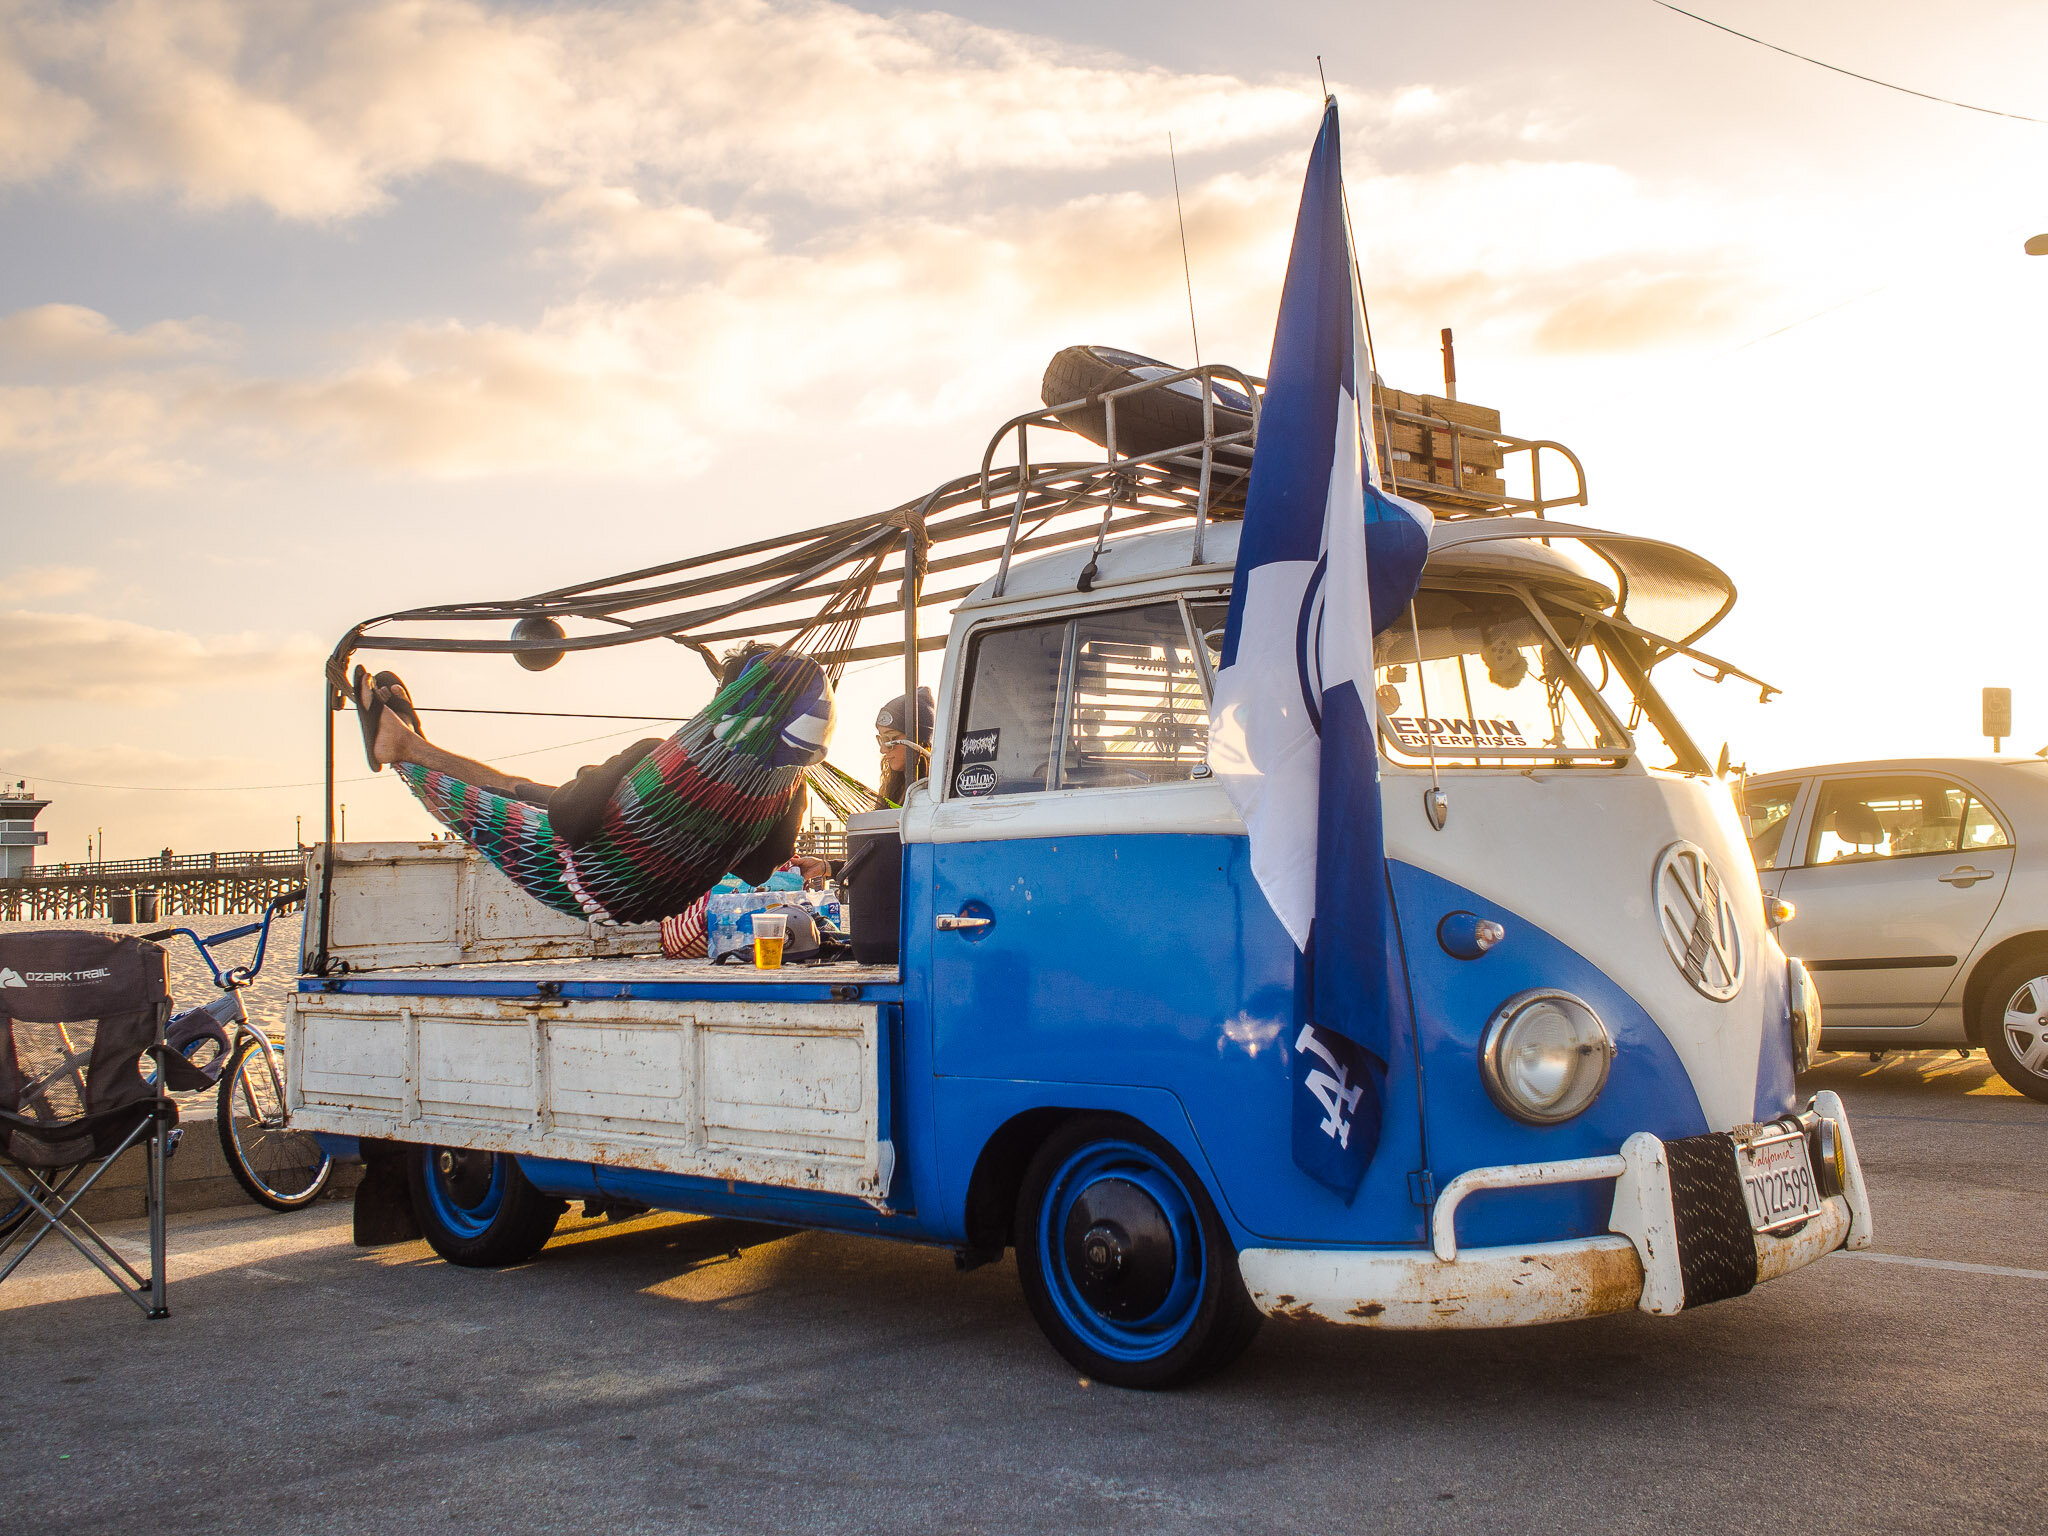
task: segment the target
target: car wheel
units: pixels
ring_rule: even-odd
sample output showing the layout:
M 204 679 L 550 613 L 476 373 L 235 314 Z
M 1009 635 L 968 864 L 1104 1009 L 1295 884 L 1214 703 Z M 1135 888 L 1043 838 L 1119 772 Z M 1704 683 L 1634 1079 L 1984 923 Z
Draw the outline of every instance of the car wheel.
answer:
M 490 1268 L 522 1263 L 537 1254 L 548 1240 L 567 1205 L 540 1193 L 525 1177 L 511 1154 L 428 1146 L 418 1148 L 407 1163 L 413 1201 L 423 1237 L 444 1260 L 465 1267 Z
M 1027 1171 L 1020 1197 L 1015 1237 L 1020 1279 L 1033 1315 L 1056 1350 L 1085 1375 L 1111 1385 L 1144 1390 L 1178 1386 L 1217 1370 L 1243 1352 L 1261 1322 L 1239 1275 L 1236 1252 L 1199 1179 L 1165 1142 L 1134 1122 L 1117 1117 L 1089 1117 L 1062 1128 L 1041 1148 Z
M 1979 1008 L 1979 1037 L 1994 1068 L 2015 1090 L 2048 1103 L 2048 952 L 2023 956 L 2000 967 L 1991 979 Z

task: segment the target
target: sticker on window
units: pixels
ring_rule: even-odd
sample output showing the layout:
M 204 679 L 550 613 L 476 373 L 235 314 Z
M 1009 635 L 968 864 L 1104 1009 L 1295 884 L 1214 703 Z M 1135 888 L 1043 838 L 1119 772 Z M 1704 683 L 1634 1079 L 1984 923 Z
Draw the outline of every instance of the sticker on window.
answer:
M 997 758 L 1001 731 L 998 727 L 966 734 L 961 738 L 959 759 L 962 764 L 993 762 Z
M 997 789 L 998 777 L 992 764 L 983 762 L 963 765 L 956 776 L 955 789 L 957 794 L 968 797 L 987 795 Z
M 1397 743 L 1404 747 L 1519 747 L 1528 745 L 1522 730 L 1513 719 L 1482 718 L 1478 719 L 1392 716 L 1387 720 Z

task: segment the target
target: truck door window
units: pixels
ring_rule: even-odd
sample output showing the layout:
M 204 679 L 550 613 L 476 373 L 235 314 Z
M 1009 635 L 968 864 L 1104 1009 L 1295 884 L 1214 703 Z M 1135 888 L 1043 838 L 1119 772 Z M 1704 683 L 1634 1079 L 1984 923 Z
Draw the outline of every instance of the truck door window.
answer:
M 949 794 L 970 797 L 1043 791 L 1049 787 L 1058 735 L 1056 720 L 1067 635 L 1072 621 L 1059 621 L 981 631 L 973 637 L 968 658 L 968 680 L 961 726 L 955 738 Z
M 1921 774 L 1825 781 L 1821 788 L 1807 862 L 1819 865 L 1958 851 L 1969 794 L 1954 783 Z
M 1186 780 L 1206 762 L 1208 714 L 1202 669 L 1178 601 L 978 632 L 969 643 L 963 720 L 955 738 L 948 796 L 964 798 L 1038 792 L 1053 788 L 1100 788 Z M 1220 635 L 1223 604 L 1207 614 Z
M 1789 852 L 1782 845 L 1801 786 L 1799 780 L 1788 784 L 1752 788 L 1744 799 L 1746 831 L 1754 861 L 1759 869 L 1781 868 L 1781 858 L 1789 863 Z
M 1071 700 L 1059 782 L 1062 788 L 1123 786 L 1188 779 L 1206 759 L 1208 715 L 1200 670 L 1177 604 L 1165 604 L 1084 615 L 1073 620 Z

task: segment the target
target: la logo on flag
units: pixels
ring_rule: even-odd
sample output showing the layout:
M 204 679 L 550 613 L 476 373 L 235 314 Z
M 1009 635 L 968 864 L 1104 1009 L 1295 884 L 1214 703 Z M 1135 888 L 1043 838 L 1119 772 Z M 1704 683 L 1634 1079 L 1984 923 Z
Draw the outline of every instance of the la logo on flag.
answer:
M 1292 1046 L 1292 1144 L 1297 1167 L 1349 1200 L 1354 1196 L 1381 1136 L 1388 1063 L 1408 1026 L 1398 1009 L 1381 816 L 1373 706 L 1373 636 L 1402 616 L 1419 583 L 1434 520 L 1427 509 L 1383 490 L 1378 478 L 1364 322 L 1343 202 L 1337 106 L 1331 99 L 1310 159 L 1279 312 L 1211 716 L 1210 763 L 1248 828 L 1253 876 L 1305 959 L 1305 1018 Z

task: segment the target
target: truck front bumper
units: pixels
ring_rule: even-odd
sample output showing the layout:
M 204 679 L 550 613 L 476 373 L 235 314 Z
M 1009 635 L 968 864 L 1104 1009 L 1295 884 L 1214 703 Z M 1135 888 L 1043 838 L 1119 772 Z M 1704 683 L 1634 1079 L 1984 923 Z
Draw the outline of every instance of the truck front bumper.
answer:
M 1841 1247 L 1864 1249 L 1872 1238 L 1871 1212 L 1846 1114 L 1837 1095 L 1826 1090 L 1815 1096 L 1808 1112 L 1831 1123 L 1845 1155 L 1841 1192 L 1825 1198 L 1818 1213 L 1788 1232 L 1754 1232 L 1704 1221 L 1685 1192 L 1677 1195 L 1666 1145 L 1647 1133 L 1636 1133 L 1614 1157 L 1473 1170 L 1448 1184 L 1436 1204 L 1430 1251 L 1249 1249 L 1239 1252 L 1240 1272 L 1256 1306 L 1267 1315 L 1378 1327 L 1435 1329 L 1514 1326 L 1594 1316 L 1636 1308 L 1664 1316 L 1745 1290 L 1798 1269 Z M 1456 1206 L 1472 1190 L 1602 1179 L 1616 1181 L 1609 1234 L 1561 1241 L 1460 1250 L 1455 1239 Z M 1754 1276 L 1737 1256 L 1724 1251 L 1745 1237 L 1754 1247 Z

